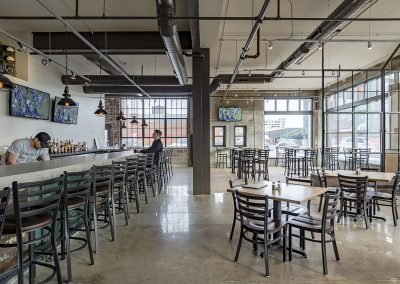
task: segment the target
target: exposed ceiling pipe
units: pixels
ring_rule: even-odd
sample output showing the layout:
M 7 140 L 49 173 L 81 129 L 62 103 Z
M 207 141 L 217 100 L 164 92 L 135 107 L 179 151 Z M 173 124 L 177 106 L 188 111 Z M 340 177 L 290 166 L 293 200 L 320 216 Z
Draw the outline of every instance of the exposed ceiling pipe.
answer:
M 141 86 L 178 86 L 180 85 L 178 81 L 175 76 L 135 76 L 134 78 L 136 83 Z M 121 75 L 86 75 L 86 77 L 90 79 L 90 86 L 97 85 L 104 85 L 102 86 L 111 85 L 113 86 L 118 85 L 122 85 L 127 86 L 131 85 L 129 81 Z M 69 77 L 71 76 L 62 75 L 61 80 L 63 84 L 66 84 L 68 79 L 68 85 L 83 85 L 85 82 L 85 80 L 78 78 L 72 81 Z M 133 79 L 133 76 L 130 77 Z
M 173 66 L 174 71 L 181 85 L 184 85 L 188 83 L 188 77 L 183 55 L 183 53 L 180 42 L 178 32 L 176 21 L 175 19 L 159 19 L 158 22 L 159 31 L 165 47 L 168 56 Z M 157 16 L 165 16 L 172 17 L 176 16 L 176 7 L 175 0 L 156 0 L 157 10 Z
M 102 58 L 112 66 L 118 70 L 119 70 L 122 75 L 145 95 L 149 97 L 151 97 L 142 89 L 130 78 L 128 73 L 121 67 L 117 64 L 109 57 L 105 55 L 92 44 L 84 37 L 77 31 L 67 22 L 61 17 L 51 8 L 47 5 L 41 0 L 37 0 L 37 2 L 41 5 L 47 10 L 55 17 L 61 22 L 73 33 L 80 39 L 90 48 L 95 52 Z
M 111 86 L 94 86 L 91 85 L 87 86 L 83 86 L 83 90 L 85 94 L 99 94 L 103 93 L 108 94 L 121 94 L 140 95 L 144 94 L 136 87 L 131 85 L 129 86 L 121 86 L 117 85 Z M 143 86 L 142 89 L 146 90 L 147 93 L 151 94 L 158 93 L 156 94 L 166 93 L 183 95 L 187 95 L 192 94 L 192 85 L 185 85 L 183 86 L 179 85 L 177 86 Z
M 288 69 L 301 59 L 306 54 L 312 49 L 316 47 L 320 41 L 322 42 L 326 41 L 337 34 L 346 25 L 350 23 L 347 21 L 340 21 L 324 20 L 307 38 L 307 40 L 314 40 L 311 42 L 305 42 L 299 47 L 269 75 L 264 75 L 272 80 L 275 78 L 283 75 L 284 70 Z M 374 5 L 378 0 L 345 0 L 327 17 L 330 19 L 356 18 L 362 13 L 369 4 Z M 224 74 L 217 76 L 212 82 L 210 86 L 210 92 L 213 93 L 217 91 L 218 87 L 222 84 L 231 84 L 237 82 L 230 82 L 225 79 Z M 225 92 L 225 99 L 227 92 Z

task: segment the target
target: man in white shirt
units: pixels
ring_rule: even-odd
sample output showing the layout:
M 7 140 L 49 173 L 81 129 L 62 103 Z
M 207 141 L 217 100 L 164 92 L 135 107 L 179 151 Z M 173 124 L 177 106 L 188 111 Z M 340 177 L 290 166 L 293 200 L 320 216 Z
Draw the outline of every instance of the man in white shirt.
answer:
M 26 163 L 33 162 L 39 160 L 50 160 L 48 148 L 48 144 L 51 138 L 48 134 L 44 132 L 40 132 L 32 139 L 19 139 L 14 141 L 8 149 L 6 155 L 6 164 L 10 165 L 13 164 Z

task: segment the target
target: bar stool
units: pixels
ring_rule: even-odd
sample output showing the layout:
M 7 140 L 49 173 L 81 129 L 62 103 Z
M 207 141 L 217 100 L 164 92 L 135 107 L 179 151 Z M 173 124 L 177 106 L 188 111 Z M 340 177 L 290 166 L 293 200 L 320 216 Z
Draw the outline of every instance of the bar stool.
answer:
M 354 162 L 355 162 L 353 149 L 351 148 L 343 148 L 344 156 L 345 159 L 344 164 L 344 170 L 346 170 L 346 166 L 348 165 L 348 169 L 350 170 L 354 170 Z
M 312 172 L 316 172 L 315 171 L 317 167 L 318 155 L 318 149 L 316 148 L 311 148 L 313 149 L 309 149 L 305 150 L 307 163 L 307 169 L 309 168 Z M 308 174 L 307 172 L 306 177 Z
M 256 149 L 244 149 L 242 157 L 242 162 L 241 160 L 242 165 L 242 169 L 244 176 L 245 181 L 247 182 L 249 176 L 249 174 L 254 181 L 255 179 L 255 163 Z
M 255 160 L 255 164 L 258 165 L 257 174 L 258 172 L 258 181 L 260 181 L 261 174 L 262 175 L 264 180 L 269 180 L 268 162 L 269 158 L 269 150 L 264 150 L 260 149 L 259 151 L 258 149 L 258 155 L 256 159 Z
M 222 148 L 221 150 L 218 146 L 216 149 L 216 168 L 219 167 L 221 167 L 221 163 L 223 168 L 227 167 L 228 162 L 228 154 L 224 153 L 222 153 Z
M 46 283 L 56 276 L 57 278 L 57 283 L 62 283 L 62 279 L 57 252 L 56 235 L 56 225 L 57 215 L 59 208 L 63 185 L 63 176 L 60 177 L 39 182 L 23 183 L 13 182 L 12 186 L 14 214 L 5 217 L 3 232 L 5 234 L 11 234 L 16 236 L 16 243 L 8 244 L 1 244 L 1 247 L 17 247 L 17 264 L 18 284 L 24 283 L 24 268 L 29 267 L 29 283 L 33 283 L 36 276 L 36 264 L 50 269 L 54 272 L 40 283 Z M 36 255 L 51 255 L 53 259 L 54 265 L 40 261 Z M 28 259 L 24 265 L 24 245 L 28 245 L 29 254 Z M 4 205 L 3 201 L 5 197 L 2 192 L 2 209 Z M 23 236 L 24 234 L 28 234 L 28 241 Z M 41 244 L 41 251 L 36 245 Z M 50 238 L 50 244 L 46 243 Z M 40 236 L 35 233 L 41 232 Z
M 331 170 L 340 170 L 339 162 L 338 158 L 340 147 L 328 147 L 327 149 L 326 147 L 325 158 L 325 164 L 324 162 L 325 167 Z
M 357 149 L 356 153 L 355 162 L 356 166 L 359 168 L 369 168 L 369 159 L 371 151 L 371 148 L 367 148 L 369 149 Z
M 91 205 L 91 212 L 93 212 L 93 216 L 92 220 L 94 225 L 95 241 L 95 251 L 97 254 L 99 250 L 98 239 L 98 229 L 102 229 L 108 227 L 110 228 L 111 240 L 114 241 L 115 239 L 116 228 L 115 225 L 115 204 L 111 186 L 113 176 L 113 169 L 112 165 L 98 166 L 93 165 L 93 177 L 91 197 L 90 203 Z M 98 222 L 102 222 L 105 224 L 100 227 L 98 226 Z
M 129 214 L 128 207 L 129 198 L 126 187 L 126 177 L 127 161 L 112 161 L 113 172 L 112 177 L 112 183 L 111 187 L 112 187 L 113 196 L 116 207 L 116 213 L 124 213 L 125 221 L 125 225 L 128 225 Z
M 60 208 L 60 220 L 62 221 L 63 233 L 61 237 L 61 255 L 63 260 L 67 255 L 67 282 L 72 282 L 72 270 L 71 253 L 82 249 L 88 246 L 88 250 L 90 259 L 90 265 L 94 265 L 94 261 L 90 236 L 89 211 L 90 193 L 91 195 L 93 176 L 93 170 L 92 169 L 84 171 L 72 172 L 64 171 L 64 188 Z M 71 240 L 77 240 L 83 242 L 83 245 L 75 249 L 71 250 Z M 81 237 L 71 236 L 78 231 L 85 231 L 86 238 Z M 70 221 L 80 220 L 78 219 L 83 219 L 84 230 L 80 229 L 81 223 L 74 224 Z
M 139 178 L 140 178 L 138 174 L 138 159 L 139 158 L 136 157 L 132 158 L 128 158 L 127 160 L 126 177 L 126 186 L 129 196 L 129 201 L 135 201 L 137 213 L 141 212 L 140 211 L 139 196 Z

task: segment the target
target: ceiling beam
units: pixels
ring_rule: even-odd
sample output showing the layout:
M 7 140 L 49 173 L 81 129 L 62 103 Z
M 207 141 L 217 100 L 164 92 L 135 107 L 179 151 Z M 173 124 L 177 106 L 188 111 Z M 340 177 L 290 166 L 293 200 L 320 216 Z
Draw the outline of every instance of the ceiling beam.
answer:
M 143 86 L 180 86 L 179 82 L 175 76 L 130 76 L 138 85 Z M 99 85 L 100 86 L 107 86 L 105 85 L 114 86 L 126 86 L 131 85 L 127 79 L 121 75 L 88 75 L 84 77 L 90 78 L 90 85 L 93 86 Z M 67 84 L 67 77 L 68 79 L 68 85 L 83 85 L 85 82 L 85 80 L 78 77 L 74 80 L 71 80 L 70 76 L 62 75 L 61 80 L 63 84 Z
M 120 73 L 119 71 L 110 64 L 104 60 L 101 61 L 101 63 L 100 63 L 100 59 L 98 55 L 96 54 L 83 54 L 84 57 L 91 62 L 101 69 L 105 72 L 111 75 L 119 75 Z M 84 84 L 84 83 L 85 82 L 81 83 Z M 121 77 L 123 77 L 122 75 Z
M 84 32 L 80 33 L 83 37 L 98 49 L 104 51 L 108 54 L 123 54 L 121 53 L 129 54 L 130 51 L 139 50 L 143 51 L 162 52 L 165 54 L 164 49 L 164 45 L 158 31 L 151 31 L 149 32 Z M 93 51 L 83 42 L 71 32 L 66 33 L 64 32 L 33 32 L 33 46 L 38 49 L 44 52 L 51 52 L 53 54 L 57 52 L 63 52 L 66 46 L 66 42 L 68 42 L 68 51 L 75 54 L 82 54 L 93 53 Z M 179 37 L 182 49 L 188 50 L 192 50 L 190 31 L 179 31 Z
M 199 53 L 200 51 L 200 35 L 199 20 L 197 19 L 193 19 L 191 20 L 190 21 L 190 29 L 191 33 L 192 45 L 193 53 Z M 199 15 L 199 5 L 198 0 L 188 0 L 188 15 L 192 17 L 198 17 Z

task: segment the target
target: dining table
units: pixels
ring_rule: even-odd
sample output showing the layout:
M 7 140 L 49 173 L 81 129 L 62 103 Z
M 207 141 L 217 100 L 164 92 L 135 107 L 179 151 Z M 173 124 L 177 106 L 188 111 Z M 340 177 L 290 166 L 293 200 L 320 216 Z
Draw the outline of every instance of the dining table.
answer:
M 332 178 L 336 177 L 340 174 L 341 175 L 352 177 L 363 177 L 368 176 L 368 180 L 371 182 L 391 182 L 394 177 L 395 177 L 395 173 L 385 172 L 375 172 L 361 171 L 361 172 L 357 174 L 356 171 L 350 170 L 336 170 L 332 171 L 330 170 L 326 170 L 324 175 L 328 178 Z
M 260 181 L 255 184 L 251 184 L 227 189 L 228 192 L 236 192 L 236 190 L 242 193 L 255 196 L 268 196 L 268 200 L 269 199 L 273 201 L 273 206 L 272 211 L 273 213 L 272 218 L 275 222 L 279 222 L 282 220 L 281 203 L 283 202 L 287 202 L 295 204 L 302 204 L 320 195 L 325 193 L 329 189 L 322 187 L 304 185 L 281 183 L 281 189 L 272 189 L 272 181 Z M 306 257 L 307 256 L 306 252 L 296 249 L 292 251 L 299 253 Z M 274 235 L 274 239 L 275 238 L 280 236 L 280 231 Z M 251 188 L 248 186 L 258 187 L 260 188 Z

